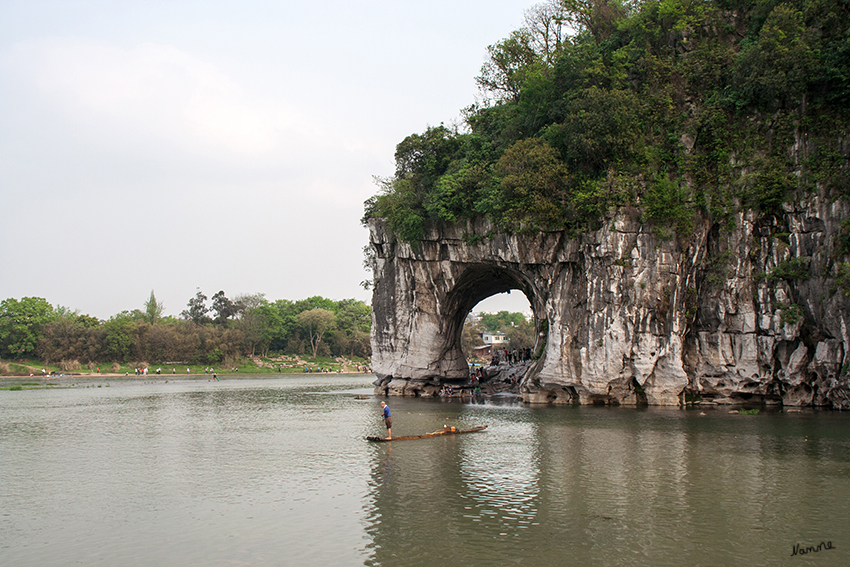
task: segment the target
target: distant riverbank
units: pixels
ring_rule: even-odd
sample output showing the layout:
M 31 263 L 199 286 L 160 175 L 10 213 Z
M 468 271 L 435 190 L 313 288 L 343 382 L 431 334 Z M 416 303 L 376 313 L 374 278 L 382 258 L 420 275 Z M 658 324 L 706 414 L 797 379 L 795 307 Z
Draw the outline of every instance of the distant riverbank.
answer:
M 77 378 L 93 379 L 98 378 L 111 378 L 145 380 L 156 378 L 211 379 L 215 377 L 225 378 L 231 378 L 243 376 L 255 378 L 259 376 L 266 376 L 270 377 L 279 376 L 284 374 L 304 376 L 313 374 L 346 375 L 369 374 L 366 370 L 350 370 L 318 371 L 307 372 L 301 371 L 294 371 L 276 373 L 268 372 L 251 372 L 217 371 L 205 373 L 201 372 L 179 373 L 155 373 L 141 374 L 105 372 L 83 373 L 78 372 L 72 373 L 44 374 L 14 374 L 8 375 L 0 374 L 0 380 L 8 381 L 37 379 L 42 380 L 65 380 Z
M 241 372 L 221 372 L 217 371 L 213 373 L 150 373 L 146 375 L 139 375 L 124 373 L 67 373 L 43 375 L 39 374 L 23 375 L 19 374 L 7 375 L 0 374 L 0 380 L 22 380 L 36 378 L 46 380 L 58 380 L 74 378 L 126 378 L 133 379 L 168 378 L 190 378 L 194 379 L 205 378 L 211 378 L 215 376 L 232 378 L 243 376 L 255 378 L 259 376 L 273 377 L 281 374 L 298 375 L 325 374 L 334 375 L 332 374 L 349 375 L 366 374 L 370 372 L 351 370 L 312 372 L 295 371 L 276 373 L 265 372 L 259 373 Z
M 304 355 L 279 355 L 266 357 L 252 356 L 219 364 L 190 364 L 175 362 L 160 362 L 134 361 L 122 363 L 82 363 L 75 361 L 52 364 L 46 364 L 42 361 L 32 359 L 11 361 L 7 360 L 0 361 L 0 378 L 122 377 L 135 377 L 142 378 L 156 376 L 165 377 L 227 375 L 249 374 L 247 375 L 270 374 L 274 375 L 326 373 L 353 374 L 371 371 L 369 359 L 358 358 L 318 356 L 314 358 Z

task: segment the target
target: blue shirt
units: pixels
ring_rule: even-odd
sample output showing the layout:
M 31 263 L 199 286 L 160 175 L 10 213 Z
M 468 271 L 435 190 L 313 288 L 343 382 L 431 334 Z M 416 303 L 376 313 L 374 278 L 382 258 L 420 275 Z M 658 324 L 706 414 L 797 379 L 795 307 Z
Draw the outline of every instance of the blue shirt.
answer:
M 384 418 L 390 417 L 391 415 L 389 406 L 384 406 L 383 409 L 383 414 Z

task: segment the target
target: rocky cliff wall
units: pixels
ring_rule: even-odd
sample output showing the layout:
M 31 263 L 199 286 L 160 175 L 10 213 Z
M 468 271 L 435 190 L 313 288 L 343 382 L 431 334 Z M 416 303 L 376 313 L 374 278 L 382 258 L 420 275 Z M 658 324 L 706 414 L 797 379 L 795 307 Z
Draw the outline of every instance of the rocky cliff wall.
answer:
M 812 194 L 786 207 L 784 216 L 756 218 L 752 212 L 739 214 L 731 230 L 703 221 L 687 239 L 664 239 L 641 220 L 638 210 L 624 208 L 600 230 L 570 238 L 564 231 L 529 235 L 503 234 L 485 220 L 430 230 L 420 244 L 397 242 L 380 218 L 369 220 L 374 276 L 372 346 L 377 392 L 399 395 L 426 395 L 441 383 L 467 379 L 467 365 L 460 348 L 460 335 L 466 314 L 483 298 L 512 289 L 526 294 L 532 306 L 539 331 L 538 359 L 521 380 L 522 399 L 531 403 L 590 403 L 679 405 L 687 402 L 716 403 L 758 402 L 796 406 L 811 405 L 850 409 L 850 379 L 847 372 L 850 337 L 848 327 L 850 279 L 841 220 L 850 218 L 848 201 Z

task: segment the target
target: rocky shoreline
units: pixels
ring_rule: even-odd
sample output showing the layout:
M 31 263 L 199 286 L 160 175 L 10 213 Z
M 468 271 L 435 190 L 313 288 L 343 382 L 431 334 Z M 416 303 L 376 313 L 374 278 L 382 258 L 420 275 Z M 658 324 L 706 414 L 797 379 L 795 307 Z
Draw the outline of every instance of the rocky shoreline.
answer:
M 445 383 L 438 380 L 422 380 L 418 381 L 399 379 L 394 379 L 387 377 L 379 378 L 373 383 L 375 387 L 374 394 L 380 396 L 438 397 L 465 399 L 475 396 L 490 396 L 505 394 L 520 396 L 520 382 L 533 363 L 524 361 L 523 363 L 490 365 L 482 368 L 484 375 L 480 380 L 472 380 L 456 381 Z M 451 388 L 450 392 L 443 391 L 446 386 Z

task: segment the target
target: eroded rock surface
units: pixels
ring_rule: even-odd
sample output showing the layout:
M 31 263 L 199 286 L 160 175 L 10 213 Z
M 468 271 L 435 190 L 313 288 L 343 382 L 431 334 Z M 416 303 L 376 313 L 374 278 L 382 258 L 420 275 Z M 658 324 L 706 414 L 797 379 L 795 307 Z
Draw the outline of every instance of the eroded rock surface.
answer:
M 442 383 L 466 380 L 468 367 L 460 348 L 460 334 L 466 314 L 482 299 L 507 290 L 519 290 L 529 298 L 539 331 L 538 360 L 523 374 L 519 387 L 523 401 L 531 403 L 591 403 L 676 405 L 694 401 L 705 403 L 761 402 L 797 406 L 811 405 L 850 409 L 848 309 L 850 305 L 843 273 L 846 268 L 840 220 L 850 216 L 846 200 L 812 195 L 786 208 L 784 218 L 756 221 L 751 213 L 739 215 L 732 230 L 704 223 L 686 241 L 659 237 L 651 227 L 641 222 L 638 211 L 625 209 L 599 230 L 572 238 L 563 232 L 527 235 L 504 235 L 485 220 L 430 231 L 421 243 L 411 245 L 396 241 L 380 218 L 369 220 L 374 276 L 372 346 L 377 392 L 395 395 L 433 395 Z

